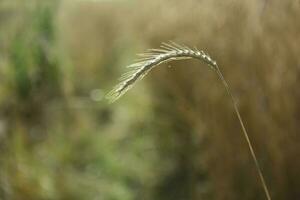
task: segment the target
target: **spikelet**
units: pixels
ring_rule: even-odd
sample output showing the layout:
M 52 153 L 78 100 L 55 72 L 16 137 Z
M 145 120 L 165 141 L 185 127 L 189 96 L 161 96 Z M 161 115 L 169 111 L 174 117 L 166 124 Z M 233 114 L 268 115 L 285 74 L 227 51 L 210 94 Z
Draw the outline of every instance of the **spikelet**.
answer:
M 113 102 L 119 98 L 124 94 L 130 89 L 131 89 L 136 82 L 144 77 L 150 71 L 155 67 L 163 63 L 167 63 L 167 62 L 175 60 L 190 59 L 195 58 L 193 59 L 198 59 L 204 62 L 209 65 L 212 69 L 216 70 L 217 65 L 216 61 L 212 60 L 208 54 L 206 54 L 202 51 L 200 51 L 196 48 L 190 48 L 184 45 L 180 45 L 174 42 L 170 41 L 169 43 L 162 43 L 159 49 L 150 49 L 146 52 L 142 54 L 138 54 L 139 58 L 136 63 L 126 66 L 131 70 L 121 76 L 119 84 L 115 86 L 113 90 L 106 95 L 110 102 Z

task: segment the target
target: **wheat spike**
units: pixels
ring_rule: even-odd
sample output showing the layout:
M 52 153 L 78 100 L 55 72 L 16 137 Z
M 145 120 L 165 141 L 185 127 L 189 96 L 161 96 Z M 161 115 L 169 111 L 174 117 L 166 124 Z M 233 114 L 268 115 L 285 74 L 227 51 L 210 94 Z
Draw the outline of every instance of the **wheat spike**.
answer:
M 190 48 L 183 45 L 180 45 L 173 42 L 168 43 L 162 43 L 161 48 L 159 49 L 151 49 L 147 52 L 142 54 L 138 54 L 139 58 L 137 63 L 132 64 L 126 67 L 132 69 L 124 74 L 123 74 L 119 80 L 122 81 L 109 93 L 108 93 L 107 97 L 112 103 L 116 100 L 129 90 L 137 81 L 141 79 L 150 71 L 155 67 L 163 63 L 169 62 L 169 61 L 185 59 L 189 59 L 193 58 L 198 59 L 208 64 L 212 69 L 216 70 L 216 62 L 210 58 L 210 56 L 206 54 L 202 51 L 196 50 L 198 49 L 193 50 Z

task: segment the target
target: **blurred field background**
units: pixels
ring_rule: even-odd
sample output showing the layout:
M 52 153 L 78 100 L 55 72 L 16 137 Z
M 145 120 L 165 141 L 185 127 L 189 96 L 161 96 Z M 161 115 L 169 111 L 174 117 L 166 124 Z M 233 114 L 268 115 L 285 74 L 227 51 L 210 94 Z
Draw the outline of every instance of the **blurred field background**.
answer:
M 300 1 L 260 0 L 247 1 L 229 0 L 178 0 L 168 1 L 154 0 L 148 1 L 126 0 L 0 0 L 0 200 L 52 200 L 56 199 L 89 200 L 232 200 L 263 200 L 265 197 L 235 114 L 226 92 L 217 77 L 207 66 L 196 61 L 179 61 L 157 68 L 146 78 L 114 104 L 108 104 L 103 97 L 117 83 L 117 79 L 125 70 L 125 66 L 133 62 L 136 53 L 140 53 L 149 48 L 158 48 L 161 42 L 171 40 L 205 50 L 218 62 L 236 97 L 272 196 L 274 200 L 300 200 L 300 37 Z

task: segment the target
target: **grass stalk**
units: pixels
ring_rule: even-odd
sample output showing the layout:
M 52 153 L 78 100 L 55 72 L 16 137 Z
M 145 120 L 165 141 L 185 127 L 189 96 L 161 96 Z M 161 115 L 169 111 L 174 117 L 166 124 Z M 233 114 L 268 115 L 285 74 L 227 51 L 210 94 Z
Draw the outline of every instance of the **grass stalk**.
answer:
M 219 78 L 222 82 L 233 104 L 234 109 L 237 116 L 242 129 L 243 134 L 245 138 L 259 176 L 260 181 L 264 190 L 267 200 L 272 200 L 264 177 L 260 166 L 255 153 L 250 139 L 241 116 L 235 99 L 231 91 L 216 62 L 207 54 L 201 51 L 196 48 L 190 48 L 184 45 L 180 45 L 171 41 L 170 43 L 162 43 L 161 48 L 159 49 L 151 49 L 147 52 L 142 54 L 138 54 L 140 58 L 137 63 L 132 64 L 127 67 L 133 69 L 123 75 L 120 79 L 121 81 L 107 96 L 110 102 L 113 102 L 119 98 L 129 90 L 137 81 L 142 79 L 145 75 L 155 67 L 161 64 L 176 60 L 195 59 L 199 60 L 207 64 L 212 69 L 216 72 Z
M 262 185 L 266 196 L 267 200 L 271 200 L 271 198 L 267 185 L 257 158 L 253 148 L 253 146 L 250 139 L 241 116 L 235 99 L 228 85 L 219 68 L 217 64 L 216 67 L 216 71 L 226 90 L 228 95 L 229 95 L 231 100 L 234 107 L 235 112 L 237 116 L 242 129 L 243 134 L 245 138 L 250 152 L 252 157 Z

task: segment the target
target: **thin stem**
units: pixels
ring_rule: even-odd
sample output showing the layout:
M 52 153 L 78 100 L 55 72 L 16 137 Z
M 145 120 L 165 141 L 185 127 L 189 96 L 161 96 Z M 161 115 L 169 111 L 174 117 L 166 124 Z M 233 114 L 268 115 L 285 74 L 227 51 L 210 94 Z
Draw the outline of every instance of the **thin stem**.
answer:
M 231 98 L 231 100 L 234 106 L 234 109 L 238 118 L 243 131 L 244 136 L 246 140 L 252 157 L 256 167 L 258 174 L 264 190 L 266 196 L 268 200 L 271 200 L 271 195 L 270 197 L 269 191 L 267 186 L 260 166 L 253 148 L 252 144 L 250 140 L 247 132 L 240 114 L 236 101 L 230 90 L 230 89 L 219 68 L 217 64 L 216 67 L 216 71 L 223 84 L 225 87 L 228 94 Z

